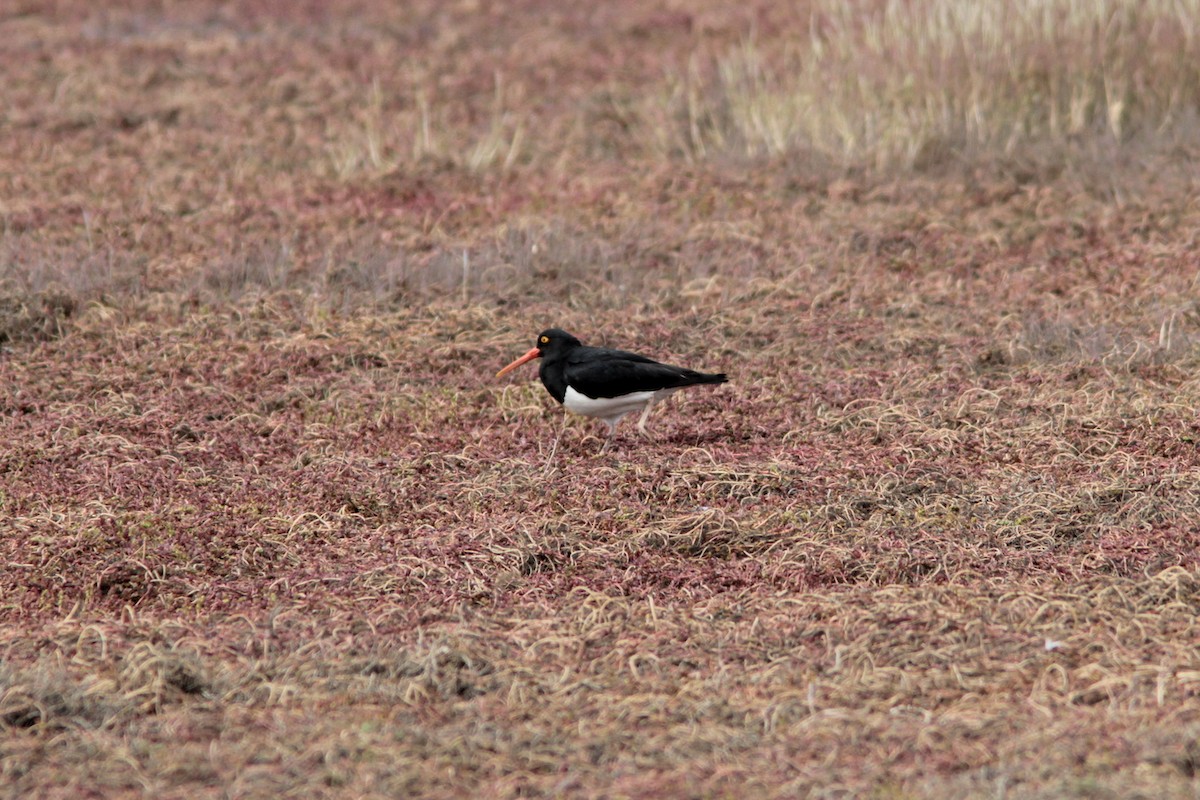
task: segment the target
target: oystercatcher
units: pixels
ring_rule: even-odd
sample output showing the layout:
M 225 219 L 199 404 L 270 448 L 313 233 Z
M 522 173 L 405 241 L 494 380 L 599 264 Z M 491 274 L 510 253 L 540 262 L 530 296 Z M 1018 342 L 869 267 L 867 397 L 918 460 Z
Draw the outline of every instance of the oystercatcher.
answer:
M 614 437 L 617 423 L 631 411 L 643 410 L 637 429 L 644 435 L 647 417 L 654 403 L 687 386 L 728 382 L 725 374 L 704 373 L 685 368 L 662 364 L 644 356 L 624 351 L 583 345 L 576 337 L 560 329 L 552 328 L 541 332 L 533 348 L 498 372 L 497 378 L 534 359 L 543 358 L 538 374 L 547 391 L 571 412 L 601 419 L 608 425 L 609 435 L 601 451 L 606 450 Z

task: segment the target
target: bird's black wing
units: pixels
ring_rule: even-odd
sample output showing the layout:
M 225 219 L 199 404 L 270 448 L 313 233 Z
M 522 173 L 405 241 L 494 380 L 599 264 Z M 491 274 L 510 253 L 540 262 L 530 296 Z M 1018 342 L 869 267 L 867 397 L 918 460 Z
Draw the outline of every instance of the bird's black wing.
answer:
M 577 391 L 591 398 L 612 398 L 636 392 L 650 391 L 687 386 L 700 383 L 725 383 L 725 375 L 707 374 L 684 368 L 662 364 L 646 357 L 624 351 L 583 347 L 572 352 L 565 361 L 564 375 L 568 384 Z

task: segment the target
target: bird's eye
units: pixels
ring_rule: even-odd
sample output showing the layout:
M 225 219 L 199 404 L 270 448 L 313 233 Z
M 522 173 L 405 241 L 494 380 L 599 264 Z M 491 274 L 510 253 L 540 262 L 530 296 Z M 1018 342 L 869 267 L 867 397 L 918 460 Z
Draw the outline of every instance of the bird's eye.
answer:
M 548 336 L 542 335 L 539 340 L 541 344 L 545 344 L 549 343 L 550 340 Z

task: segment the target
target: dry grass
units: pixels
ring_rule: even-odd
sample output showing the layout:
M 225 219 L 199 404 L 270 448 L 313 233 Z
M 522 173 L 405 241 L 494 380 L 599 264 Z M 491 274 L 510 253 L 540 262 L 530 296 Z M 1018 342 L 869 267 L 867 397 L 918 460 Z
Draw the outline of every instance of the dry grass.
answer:
M 1196 84 L 1189 4 L 1024 4 L 1002 19 L 941 1 L 875 4 L 858 14 L 819 1 L 802 7 L 503 4 L 358 3 L 353 14 L 258 1 L 238 7 L 35 5 L 0 13 L 0 175 L 0 382 L 0 787 L 11 797 L 1185 797 L 1196 795 L 1200 728 L 1200 509 L 1195 242 L 1197 195 L 1188 153 Z M 650 443 L 628 429 L 603 456 L 595 424 L 563 416 L 528 371 L 498 383 L 490 376 L 551 322 L 595 341 L 731 374 L 730 385 L 676 397 L 653 413 Z
M 697 58 L 673 84 L 663 110 L 675 120 L 652 126 L 664 151 L 702 158 L 727 153 L 750 155 L 814 154 L 851 167 L 936 169 L 967 159 L 1051 148 L 1061 160 L 1097 147 L 1141 138 L 1171 147 L 1195 128 L 1200 75 L 1197 69 L 1195 23 L 1200 7 L 1193 2 L 1025 2 L 988 6 L 945 0 L 925 2 L 813 3 L 806 30 L 796 32 L 782 50 L 761 48 L 752 38 L 717 56 L 710 71 Z

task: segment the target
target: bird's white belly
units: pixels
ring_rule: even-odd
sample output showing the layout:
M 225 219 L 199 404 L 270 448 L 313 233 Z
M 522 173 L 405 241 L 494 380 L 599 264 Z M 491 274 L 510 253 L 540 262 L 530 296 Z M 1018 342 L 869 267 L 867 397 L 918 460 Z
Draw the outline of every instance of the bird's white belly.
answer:
M 577 414 L 614 421 L 635 410 L 640 410 L 657 397 L 670 394 L 672 390 L 636 392 L 612 398 L 590 398 L 568 386 L 565 393 L 563 404 L 570 411 Z

